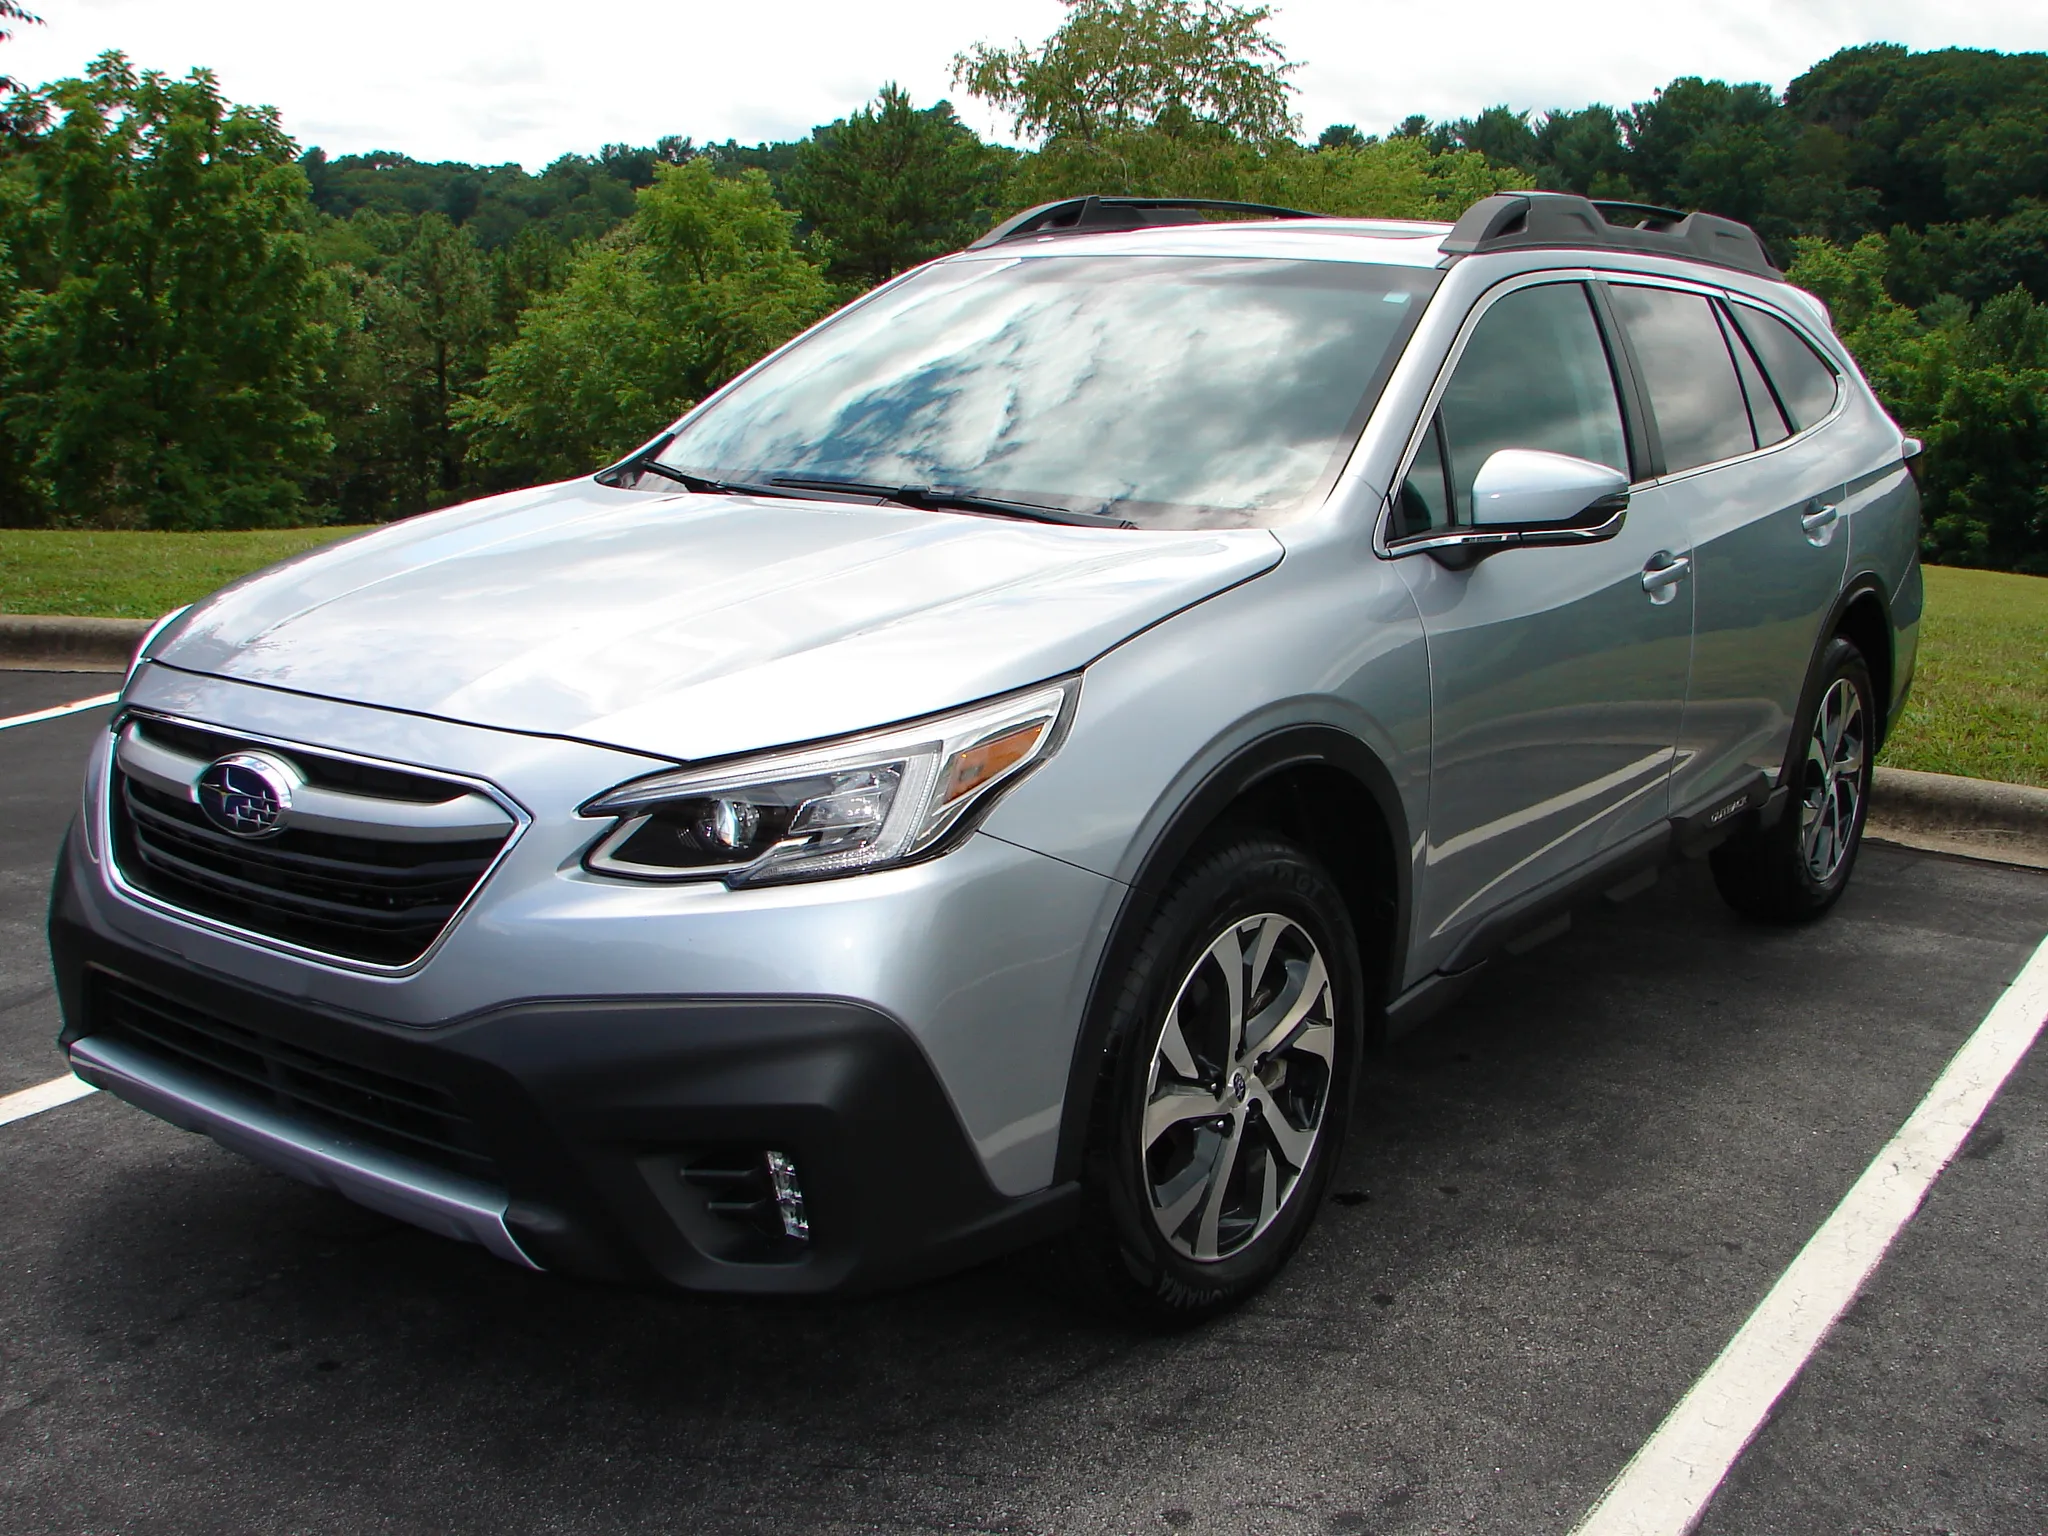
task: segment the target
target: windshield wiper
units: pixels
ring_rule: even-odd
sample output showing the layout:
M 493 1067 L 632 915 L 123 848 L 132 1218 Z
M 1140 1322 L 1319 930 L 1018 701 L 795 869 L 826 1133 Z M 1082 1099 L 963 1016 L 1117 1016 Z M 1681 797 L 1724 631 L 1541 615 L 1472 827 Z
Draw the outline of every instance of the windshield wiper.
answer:
M 752 495 L 792 498 L 797 493 L 776 485 L 723 480 L 701 476 L 675 468 L 650 457 L 635 461 L 631 468 L 640 473 L 651 473 L 680 485 L 696 494 L 721 494 Z
M 880 501 L 922 509 L 964 511 L 1071 526 L 1133 528 L 1137 525 L 1105 514 L 1078 512 L 1051 506 L 986 496 L 968 490 L 922 485 L 897 486 L 826 477 L 770 476 L 771 486 L 870 496 Z

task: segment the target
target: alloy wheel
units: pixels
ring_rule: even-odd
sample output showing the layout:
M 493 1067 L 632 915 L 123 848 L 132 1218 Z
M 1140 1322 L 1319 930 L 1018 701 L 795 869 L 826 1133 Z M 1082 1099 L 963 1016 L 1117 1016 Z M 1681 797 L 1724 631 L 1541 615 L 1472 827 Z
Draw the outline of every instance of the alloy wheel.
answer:
M 1151 1060 L 1139 1150 L 1154 1221 L 1172 1248 L 1197 1261 L 1216 1262 L 1241 1251 L 1271 1225 L 1295 1190 L 1320 1135 L 1333 1079 L 1337 1033 L 1329 969 L 1321 952 L 1300 923 L 1268 912 L 1235 921 L 1211 942 L 1184 977 L 1163 1022 Z
M 1860 693 L 1847 677 L 1836 678 L 1821 702 L 1807 750 L 1801 807 L 1800 850 L 1809 877 L 1823 885 L 1837 873 L 1847 855 L 1856 827 L 1863 794 L 1866 744 L 1865 715 Z

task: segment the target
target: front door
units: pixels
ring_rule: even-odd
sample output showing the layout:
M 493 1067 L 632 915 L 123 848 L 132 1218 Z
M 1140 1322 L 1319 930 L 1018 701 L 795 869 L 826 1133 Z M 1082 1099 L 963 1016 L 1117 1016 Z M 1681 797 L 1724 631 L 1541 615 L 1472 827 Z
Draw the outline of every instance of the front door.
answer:
M 1484 917 L 1666 820 L 1669 781 L 1690 667 L 1692 604 L 1687 531 L 1659 490 L 1637 488 L 1618 537 L 1574 548 L 1512 548 L 1457 571 L 1424 554 L 1399 560 L 1427 634 L 1433 713 L 1432 771 L 1424 866 L 1417 894 L 1415 976 L 1443 965 Z M 1608 344 L 1584 284 L 1552 281 L 1513 288 L 1490 304 L 1471 328 L 1397 498 L 1392 541 L 1469 521 L 1473 479 L 1488 456 L 1505 447 L 1548 450 L 1631 470 L 1632 459 Z

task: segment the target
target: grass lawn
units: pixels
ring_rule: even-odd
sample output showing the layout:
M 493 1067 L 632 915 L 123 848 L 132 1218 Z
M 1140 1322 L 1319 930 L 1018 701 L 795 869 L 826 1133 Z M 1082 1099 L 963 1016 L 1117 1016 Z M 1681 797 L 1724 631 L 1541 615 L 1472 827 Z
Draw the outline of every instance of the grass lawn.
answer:
M 173 533 L 0 530 L 0 613 L 156 618 L 243 575 L 307 549 L 362 530 L 330 527 L 219 533 Z
M 1918 666 L 1908 709 L 1880 761 L 1892 766 L 2048 787 L 2048 578 L 1952 568 L 1926 567 L 1927 604 L 1921 632 Z
M 1909 709 L 1882 759 L 1893 766 L 2048 786 L 2048 578 L 1929 566 L 1918 670 Z M 0 612 L 151 618 L 205 594 L 238 576 L 359 529 L 319 528 L 195 534 L 0 530 Z

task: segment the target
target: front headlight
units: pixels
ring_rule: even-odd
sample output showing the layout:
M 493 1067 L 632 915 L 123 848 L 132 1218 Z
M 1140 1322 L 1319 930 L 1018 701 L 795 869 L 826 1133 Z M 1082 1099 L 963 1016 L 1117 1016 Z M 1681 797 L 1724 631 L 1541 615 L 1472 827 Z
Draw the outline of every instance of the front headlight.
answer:
M 628 783 L 587 804 L 581 814 L 621 818 L 585 857 L 591 872 L 651 880 L 721 879 L 733 885 L 860 872 L 898 864 L 936 850 L 972 816 L 1055 749 L 1080 683 L 1070 679 L 916 724 L 841 742 L 774 754 L 706 770 L 680 770 Z

